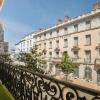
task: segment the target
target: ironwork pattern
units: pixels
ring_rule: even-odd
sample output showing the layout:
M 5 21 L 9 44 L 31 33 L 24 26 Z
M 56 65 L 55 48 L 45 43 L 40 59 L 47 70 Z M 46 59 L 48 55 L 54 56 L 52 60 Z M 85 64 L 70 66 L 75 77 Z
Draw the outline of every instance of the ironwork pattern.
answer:
M 76 85 L 69 82 L 66 82 L 55 79 L 41 74 L 35 73 L 26 69 L 24 69 L 20 67 L 16 66 L 17 67 L 8 64 L 0 63 L 0 81 L 1 79 L 4 85 L 5 83 L 5 85 L 11 93 L 12 93 L 16 100 L 100 100 L 100 93 L 99 89 L 98 91 L 91 89 Z

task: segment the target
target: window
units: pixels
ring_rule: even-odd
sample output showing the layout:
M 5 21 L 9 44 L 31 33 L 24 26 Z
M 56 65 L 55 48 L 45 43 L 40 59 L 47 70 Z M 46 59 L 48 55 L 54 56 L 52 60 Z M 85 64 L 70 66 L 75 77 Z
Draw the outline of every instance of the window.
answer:
M 90 50 L 86 50 L 85 53 L 85 63 L 91 63 L 91 51 Z
M 86 67 L 85 70 L 85 78 L 89 80 L 92 80 L 92 69 L 90 67 Z
M 56 47 L 59 48 L 59 40 L 57 40 L 56 43 Z
M 68 40 L 66 39 L 64 39 L 64 47 L 68 47 Z
M 98 69 L 97 74 L 97 83 L 100 84 L 100 69 Z
M 44 57 L 46 57 L 46 52 L 44 52 Z
M 97 55 L 99 59 L 100 57 L 100 49 L 98 49 L 98 54 Z
M 69 33 L 68 32 L 68 30 L 66 26 L 64 29 L 65 34 Z
M 50 39 L 52 36 L 52 31 L 50 34 Z
M 91 45 L 91 35 L 86 35 L 86 45 Z
M 46 43 L 44 43 L 44 49 L 46 49 Z
M 52 48 L 52 42 L 50 42 L 50 48 Z
M 49 52 L 49 57 L 52 58 L 52 52 Z
M 75 26 L 74 24 L 74 28 L 75 32 L 78 32 L 78 24 L 76 24 Z
M 79 56 L 78 55 L 78 51 L 74 51 L 73 54 L 74 52 L 74 58 L 78 58 Z
M 58 37 L 59 34 L 59 30 L 56 31 Z
M 56 52 L 56 58 L 59 58 L 59 52 Z
M 78 37 L 74 37 L 74 46 L 78 46 Z
M 91 22 L 90 21 L 86 21 L 86 29 L 90 29 L 91 27 Z
M 44 33 L 44 38 L 46 38 L 46 33 Z
M 74 69 L 74 75 L 77 77 L 79 77 L 79 69 L 80 68 L 76 67 Z

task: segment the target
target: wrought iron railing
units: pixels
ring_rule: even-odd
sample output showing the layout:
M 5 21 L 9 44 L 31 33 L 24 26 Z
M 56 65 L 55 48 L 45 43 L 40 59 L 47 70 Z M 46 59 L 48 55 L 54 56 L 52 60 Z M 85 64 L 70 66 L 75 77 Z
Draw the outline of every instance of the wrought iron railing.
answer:
M 88 88 L 73 84 L 69 82 L 66 82 L 62 81 L 49 77 L 46 76 L 41 74 L 35 73 L 26 69 L 21 68 L 16 66 L 17 67 L 12 66 L 8 64 L 6 64 L 0 63 L 0 78 L 5 85 L 13 95 L 14 96 L 16 100 L 100 100 L 100 90 L 95 90 Z

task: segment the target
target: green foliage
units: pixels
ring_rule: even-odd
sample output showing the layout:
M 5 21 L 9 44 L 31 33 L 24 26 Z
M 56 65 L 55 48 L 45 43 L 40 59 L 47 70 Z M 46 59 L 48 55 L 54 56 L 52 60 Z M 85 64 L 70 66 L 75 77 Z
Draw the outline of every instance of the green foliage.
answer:
M 45 63 L 41 60 L 41 56 L 42 54 L 37 52 L 37 48 L 35 47 L 33 49 L 32 48 L 30 53 L 20 53 L 20 59 L 21 61 L 24 62 L 27 68 L 32 70 L 36 72 L 40 72 L 43 73 L 43 71 L 39 68 L 42 65 L 42 63 Z M 39 67 L 38 66 L 39 66 Z
M 9 63 L 12 62 L 11 57 L 10 59 L 10 54 L 1 54 L 0 57 L 0 62 L 5 62 Z
M 75 67 L 71 59 L 68 54 L 69 53 L 63 53 L 63 54 L 60 66 L 63 72 L 66 72 L 64 73 L 68 74 L 74 71 L 74 67 Z

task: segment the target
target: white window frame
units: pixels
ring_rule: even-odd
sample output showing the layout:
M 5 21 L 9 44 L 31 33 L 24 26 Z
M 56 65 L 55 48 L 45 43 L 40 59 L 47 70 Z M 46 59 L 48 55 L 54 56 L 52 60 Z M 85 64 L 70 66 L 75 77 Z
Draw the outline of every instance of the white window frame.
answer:
M 90 34 L 85 36 L 86 40 L 86 45 L 91 45 L 91 35 Z

